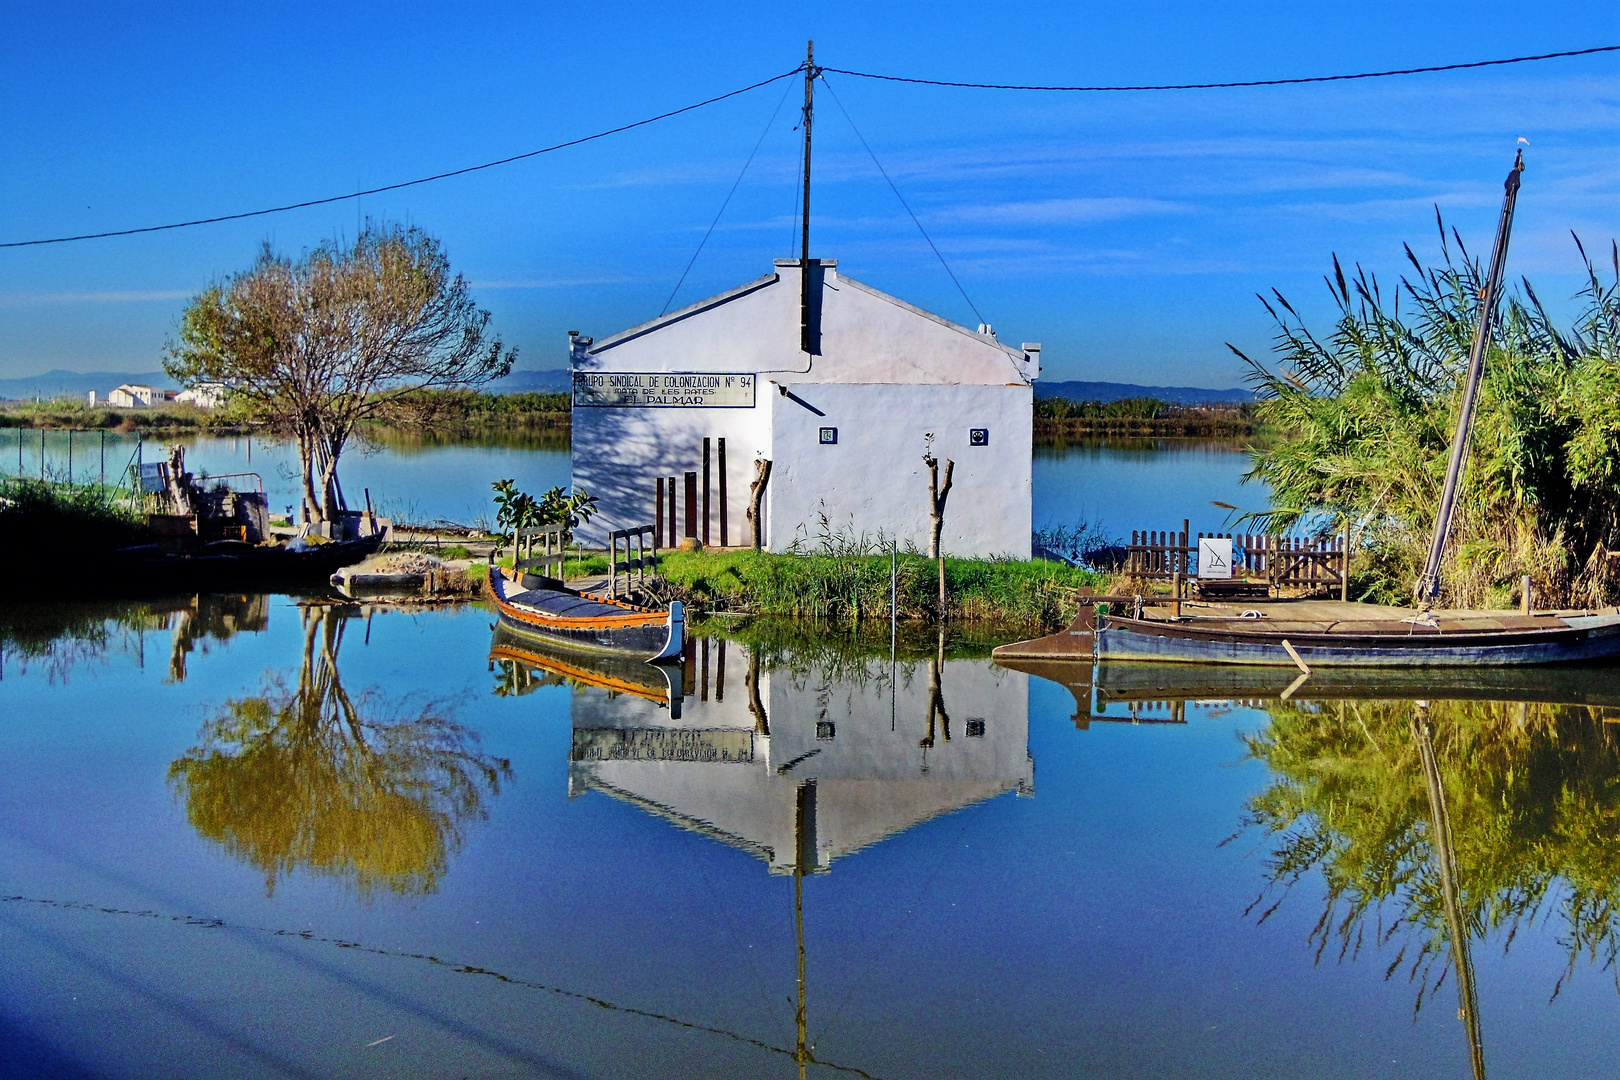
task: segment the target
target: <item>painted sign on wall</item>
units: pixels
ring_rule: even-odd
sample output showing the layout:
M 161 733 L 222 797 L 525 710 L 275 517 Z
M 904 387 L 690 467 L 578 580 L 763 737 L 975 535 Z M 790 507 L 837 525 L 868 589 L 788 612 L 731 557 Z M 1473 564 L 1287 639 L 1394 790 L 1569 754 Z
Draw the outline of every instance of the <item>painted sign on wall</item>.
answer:
M 663 407 L 752 408 L 755 404 L 755 375 L 750 373 L 640 372 L 574 372 L 573 405 L 577 407 Z

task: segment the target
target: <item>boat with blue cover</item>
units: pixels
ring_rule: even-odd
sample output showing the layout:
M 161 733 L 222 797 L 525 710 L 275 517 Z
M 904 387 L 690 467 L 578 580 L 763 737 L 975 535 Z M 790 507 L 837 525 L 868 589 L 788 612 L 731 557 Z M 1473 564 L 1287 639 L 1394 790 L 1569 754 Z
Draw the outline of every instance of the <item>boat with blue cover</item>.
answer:
M 684 615 L 681 601 L 672 601 L 667 610 L 651 609 L 608 597 L 593 596 L 568 588 L 556 579 L 491 566 L 487 582 L 502 625 L 515 634 L 583 652 L 631 654 L 652 664 L 681 657 L 684 644 Z

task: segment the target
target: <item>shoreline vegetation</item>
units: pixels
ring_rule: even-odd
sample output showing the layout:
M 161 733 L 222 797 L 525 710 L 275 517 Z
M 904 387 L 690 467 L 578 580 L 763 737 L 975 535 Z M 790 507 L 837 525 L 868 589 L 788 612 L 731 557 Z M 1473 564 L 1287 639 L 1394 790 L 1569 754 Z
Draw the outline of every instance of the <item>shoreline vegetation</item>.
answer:
M 525 434 L 544 446 L 565 442 L 571 429 L 570 394 L 533 392 L 501 394 L 462 389 L 415 391 L 392 399 L 367 428 L 374 430 L 410 430 L 431 442 L 480 437 L 495 431 Z M 1034 401 L 1033 430 L 1036 440 L 1065 440 L 1080 437 L 1244 437 L 1264 434 L 1263 423 L 1252 404 L 1240 403 L 1178 405 L 1151 398 L 1133 398 L 1109 402 L 1040 398 Z M 178 404 L 126 409 L 90 405 L 73 399 L 59 398 L 34 402 L 0 402 L 0 428 L 99 430 L 232 435 L 271 433 L 248 409 L 231 404 L 214 411 Z

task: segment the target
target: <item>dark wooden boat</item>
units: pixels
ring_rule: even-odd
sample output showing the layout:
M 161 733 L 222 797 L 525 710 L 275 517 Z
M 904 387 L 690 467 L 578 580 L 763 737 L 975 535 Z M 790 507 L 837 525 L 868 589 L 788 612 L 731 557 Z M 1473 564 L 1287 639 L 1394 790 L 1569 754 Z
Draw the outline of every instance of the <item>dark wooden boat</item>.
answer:
M 258 590 L 286 586 L 325 583 L 337 569 L 360 562 L 377 551 L 384 538 L 379 534 L 355 540 L 332 542 L 304 547 L 255 545 L 235 540 L 216 541 L 189 552 L 164 551 L 156 544 L 115 550 L 98 561 L 98 581 L 115 580 L 120 591 L 219 590 Z
M 1319 600 L 1282 600 L 1244 604 L 1158 603 L 1144 606 L 1139 614 L 1100 616 L 1094 630 L 1089 609 L 1061 633 L 1000 647 L 992 654 L 998 659 L 1038 659 L 1274 666 L 1308 669 L 1318 667 L 1494 667 L 1601 661 L 1620 657 L 1620 609 L 1551 611 L 1527 615 L 1497 611 L 1431 611 Z
M 630 654 L 650 664 L 680 657 L 684 643 L 683 605 L 675 600 L 665 612 L 606 598 L 590 596 L 563 587 L 554 579 L 525 575 L 517 580 L 505 568 L 490 567 L 488 585 L 502 625 L 519 636 L 548 642 L 577 652 Z

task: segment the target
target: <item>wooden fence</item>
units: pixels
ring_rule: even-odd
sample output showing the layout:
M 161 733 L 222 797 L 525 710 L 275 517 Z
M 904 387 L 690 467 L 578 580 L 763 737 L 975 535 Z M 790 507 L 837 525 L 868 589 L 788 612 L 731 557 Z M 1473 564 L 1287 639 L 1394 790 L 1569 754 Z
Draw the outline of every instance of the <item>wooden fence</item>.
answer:
M 648 579 L 656 575 L 658 551 L 655 526 L 650 524 L 611 532 L 609 553 L 610 569 L 609 596 L 628 594 L 646 585 Z
M 1196 579 L 1197 573 L 1198 540 L 1208 537 L 1232 540 L 1232 577 L 1268 583 L 1271 587 L 1342 591 L 1346 566 L 1346 537 L 1317 538 L 1227 533 L 1199 533 L 1190 537 L 1185 525 L 1181 531 L 1133 531 L 1127 548 L 1126 573 L 1131 577 L 1149 580 Z
M 537 569 L 544 575 L 562 579 L 567 526 L 561 523 L 515 530 L 513 536 L 514 571 L 520 573 L 527 570 Z M 537 539 L 542 547 L 542 554 L 538 557 L 533 557 Z

